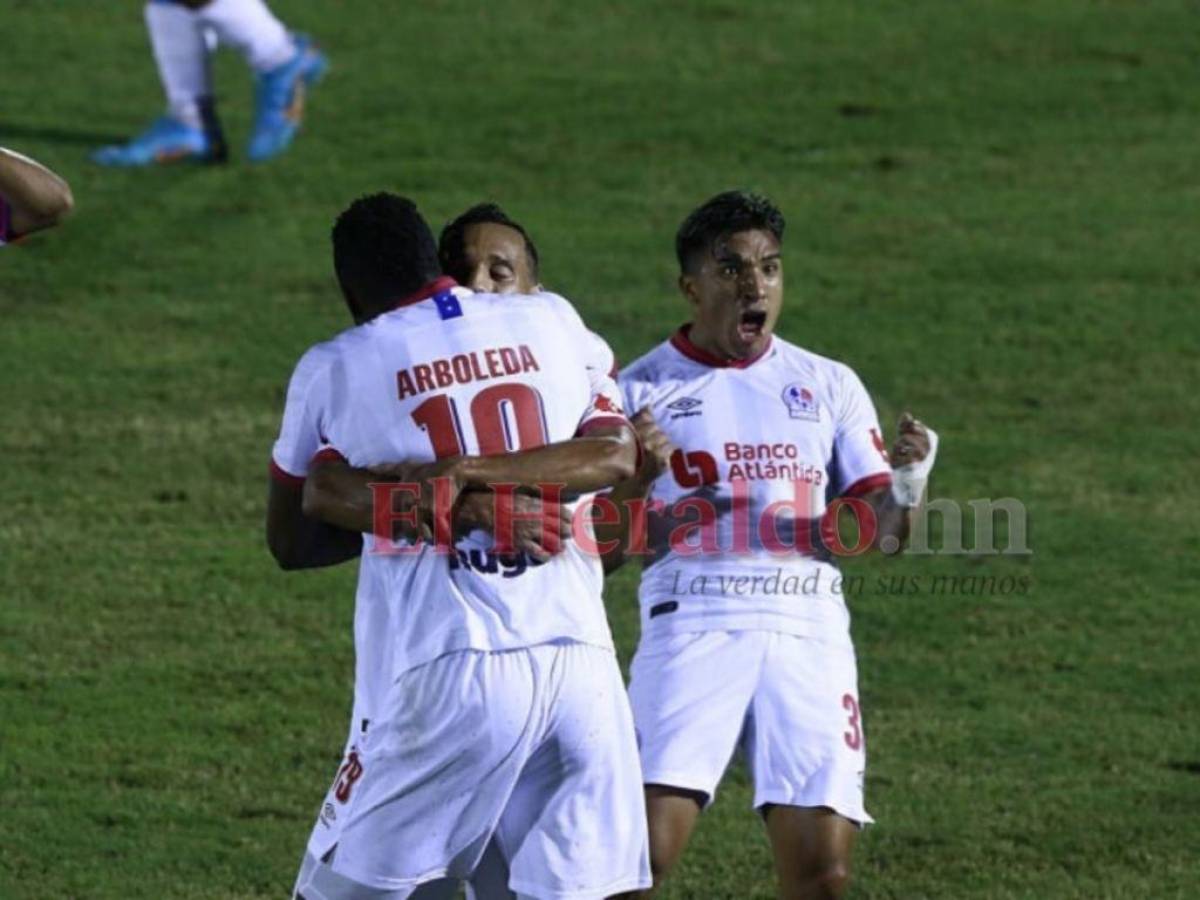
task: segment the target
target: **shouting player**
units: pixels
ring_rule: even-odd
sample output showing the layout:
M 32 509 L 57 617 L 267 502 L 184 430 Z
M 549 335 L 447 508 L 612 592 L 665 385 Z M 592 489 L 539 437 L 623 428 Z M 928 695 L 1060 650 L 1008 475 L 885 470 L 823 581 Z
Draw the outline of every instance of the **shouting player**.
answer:
M 644 808 L 631 721 L 600 596 L 600 562 L 572 541 L 546 561 L 503 547 L 477 530 L 449 547 L 423 543 L 411 529 L 403 552 L 363 550 L 356 604 L 356 713 L 367 711 L 356 746 L 340 770 L 319 816 L 297 888 L 298 896 L 327 896 L 332 883 L 340 896 L 406 898 L 426 884 L 470 877 L 491 845 L 507 865 L 509 890 L 533 898 L 603 897 L 649 886 Z M 439 532 L 457 491 L 505 483 L 511 492 L 558 484 L 568 496 L 595 491 L 632 475 L 636 451 L 612 381 L 583 366 L 589 334 L 570 305 L 557 296 L 470 294 L 442 276 L 432 235 L 412 203 L 389 194 L 357 200 L 334 228 L 335 268 L 348 306 L 359 325 L 305 353 L 293 376 L 272 464 L 282 478 L 304 479 L 304 512 L 330 526 L 366 534 L 376 531 L 374 483 L 391 471 L 399 482 L 419 487 L 422 533 Z M 429 508 L 439 486 L 447 491 L 434 516 Z M 422 461 L 379 469 L 394 460 Z
M 74 202 L 70 187 L 62 178 L 32 159 L 10 150 L 0 147 L 0 246 L 20 236 L 57 225 L 73 208 Z
M 324 74 L 328 61 L 306 38 L 292 35 L 261 0 L 147 0 L 144 13 L 158 70 L 168 103 L 168 113 L 151 124 L 148 129 L 125 144 L 102 147 L 91 156 L 96 163 L 109 166 L 142 166 L 186 159 L 207 162 L 223 162 L 228 153 L 216 113 L 209 54 L 220 42 L 238 49 L 255 75 L 255 120 L 246 155 L 253 161 L 265 161 L 287 149 L 300 125 L 307 89 Z
M 829 497 L 855 498 L 877 546 L 894 553 L 907 535 L 908 517 L 933 461 L 934 434 L 906 414 L 889 462 L 871 399 L 851 368 L 772 336 L 783 303 L 783 216 L 768 200 L 751 194 L 731 191 L 714 197 L 687 216 L 676 237 L 681 289 L 691 308 L 691 323 L 623 371 L 620 382 L 647 452 L 636 476 L 615 490 L 611 499 L 662 501 L 664 514 L 649 517 L 649 551 L 639 589 L 643 631 L 631 671 L 630 688 L 645 780 L 656 886 L 681 856 L 703 808 L 709 803 L 736 748 L 744 753 L 754 780 L 754 805 L 765 818 L 783 898 L 838 898 L 848 882 L 851 850 L 857 828 L 871 820 L 862 802 L 865 743 L 849 617 L 828 549 L 839 539 L 819 526 Z M 619 528 L 597 528 L 600 539 L 619 539 L 605 565 L 619 565 L 629 540 L 629 506 Z

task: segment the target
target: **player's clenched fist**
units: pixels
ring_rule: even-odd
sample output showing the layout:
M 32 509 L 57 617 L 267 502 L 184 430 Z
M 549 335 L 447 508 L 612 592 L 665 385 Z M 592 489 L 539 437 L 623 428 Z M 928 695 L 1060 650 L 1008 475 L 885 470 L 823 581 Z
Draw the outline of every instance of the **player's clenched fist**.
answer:
M 894 468 L 923 460 L 930 453 L 930 430 L 921 422 L 913 417 L 911 413 L 903 412 L 898 423 L 898 436 L 891 451 L 891 460 Z
M 919 503 L 927 480 L 936 458 L 938 443 L 937 434 L 906 411 L 901 416 L 898 423 L 898 436 L 891 450 L 891 461 L 893 469 L 893 495 L 899 505 L 911 508 Z
M 631 418 L 642 452 L 642 461 L 636 477 L 648 484 L 655 479 L 670 465 L 670 458 L 676 447 L 658 425 L 648 407 L 643 407 Z

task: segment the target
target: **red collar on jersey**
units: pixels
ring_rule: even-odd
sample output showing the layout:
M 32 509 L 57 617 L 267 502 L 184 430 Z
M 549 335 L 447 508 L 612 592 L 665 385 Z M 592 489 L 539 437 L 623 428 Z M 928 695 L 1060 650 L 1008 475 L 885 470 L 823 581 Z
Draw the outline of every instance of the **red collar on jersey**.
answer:
M 451 276 L 441 276 L 413 293 L 402 298 L 394 304 L 393 309 L 398 309 L 421 301 L 457 286 L 457 282 Z
M 677 332 L 670 339 L 671 345 L 682 354 L 693 361 L 712 367 L 721 368 L 733 368 L 744 369 L 755 363 L 768 353 L 771 348 L 773 337 L 768 341 L 766 346 L 758 355 L 745 359 L 727 359 L 719 357 L 695 345 L 690 339 L 690 333 L 693 323 L 688 323 L 681 326 Z

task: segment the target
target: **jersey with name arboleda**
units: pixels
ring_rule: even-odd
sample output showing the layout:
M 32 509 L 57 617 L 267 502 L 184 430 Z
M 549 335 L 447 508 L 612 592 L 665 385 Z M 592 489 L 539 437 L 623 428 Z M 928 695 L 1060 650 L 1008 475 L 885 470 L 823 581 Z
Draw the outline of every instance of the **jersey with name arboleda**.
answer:
M 281 432 L 273 451 L 272 472 L 275 479 L 300 485 L 315 454 L 335 452 L 355 466 L 525 450 L 568 439 L 603 425 L 625 425 L 618 387 L 601 366 L 600 349 L 571 305 L 560 296 L 472 294 L 444 278 L 392 310 L 310 349 L 299 362 L 290 382 Z M 401 673 L 454 650 L 499 651 L 566 639 L 611 648 L 612 642 L 601 597 L 602 571 L 597 557 L 570 540 L 563 551 L 542 564 L 523 553 L 498 554 L 488 534 L 473 532 L 447 553 L 428 545 L 413 553 L 376 553 L 375 538 L 365 535 L 356 600 L 356 707 L 363 716 L 378 707 L 386 690 Z
M 761 629 L 840 641 L 848 640 L 849 616 L 840 591 L 840 576 L 820 535 L 819 521 L 833 497 L 859 495 L 890 484 L 891 472 L 874 407 L 861 381 L 849 367 L 774 337 L 763 354 L 751 360 L 731 363 L 717 359 L 691 343 L 688 326 L 622 371 L 619 380 L 629 412 L 647 407 L 678 449 L 651 489 L 644 568 L 639 590 L 644 641 L 684 632 Z

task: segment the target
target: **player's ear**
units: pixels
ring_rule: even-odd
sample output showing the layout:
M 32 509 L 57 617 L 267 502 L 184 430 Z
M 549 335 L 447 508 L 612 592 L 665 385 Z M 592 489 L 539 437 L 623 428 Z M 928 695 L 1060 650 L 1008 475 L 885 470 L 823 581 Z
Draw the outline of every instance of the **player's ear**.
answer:
M 682 273 L 678 279 L 678 285 L 681 292 L 692 306 L 698 305 L 699 301 L 696 288 L 695 279 L 690 275 L 686 273 Z

